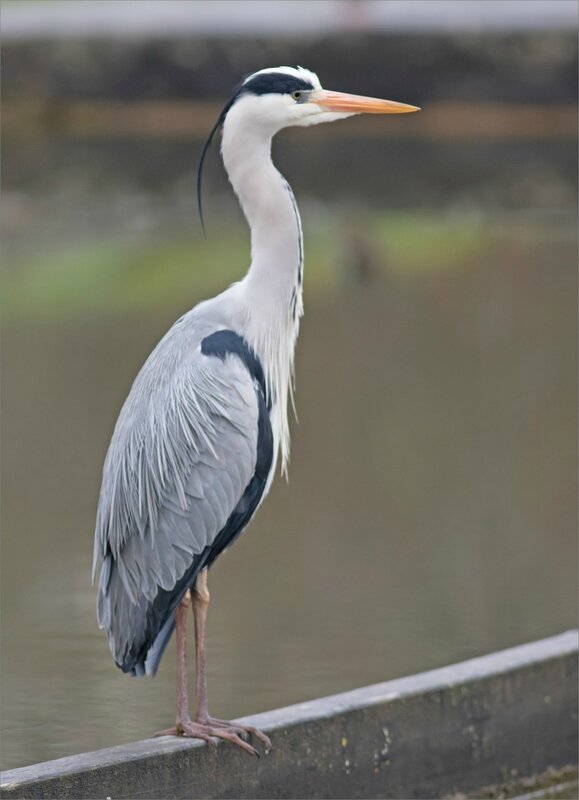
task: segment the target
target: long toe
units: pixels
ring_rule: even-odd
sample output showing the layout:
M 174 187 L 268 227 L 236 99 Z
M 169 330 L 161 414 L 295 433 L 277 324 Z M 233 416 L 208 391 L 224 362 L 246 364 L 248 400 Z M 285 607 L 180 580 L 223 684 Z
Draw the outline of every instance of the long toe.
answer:
M 208 730 L 210 730 L 214 736 L 230 742 L 240 747 L 248 753 L 259 758 L 259 754 L 255 748 L 239 736 L 239 729 L 235 727 L 208 726 Z
M 252 726 L 244 726 L 228 721 L 210 717 L 206 720 L 206 724 L 218 729 L 224 729 L 235 732 L 239 738 L 246 740 L 253 736 L 264 744 L 266 754 L 272 750 L 272 743 L 268 736 L 259 730 Z
M 158 737 L 167 736 L 176 736 L 181 735 L 180 732 L 176 726 L 161 730 L 154 733 L 153 736 L 154 738 Z
M 153 737 L 170 736 L 177 736 L 189 738 L 198 738 L 207 742 L 212 745 L 218 744 L 218 738 L 211 735 L 207 727 L 193 722 L 189 720 L 185 720 L 172 727 L 156 732 Z

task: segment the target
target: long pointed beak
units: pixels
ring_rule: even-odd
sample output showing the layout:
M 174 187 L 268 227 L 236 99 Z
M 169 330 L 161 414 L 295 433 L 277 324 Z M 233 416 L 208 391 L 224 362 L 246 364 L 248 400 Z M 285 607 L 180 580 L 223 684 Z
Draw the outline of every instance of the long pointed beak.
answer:
M 392 114 L 408 113 L 419 111 L 419 107 L 393 101 L 355 95 L 332 91 L 320 90 L 310 95 L 310 100 L 323 108 L 331 111 L 351 113 Z

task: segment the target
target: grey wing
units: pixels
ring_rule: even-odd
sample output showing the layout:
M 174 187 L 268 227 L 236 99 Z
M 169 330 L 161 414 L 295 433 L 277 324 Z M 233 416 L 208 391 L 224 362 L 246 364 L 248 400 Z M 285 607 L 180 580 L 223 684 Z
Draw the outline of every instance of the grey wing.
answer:
M 153 353 L 134 385 L 119 418 L 106 459 L 97 517 L 94 562 L 102 561 L 98 603 L 99 625 L 106 630 L 112 654 L 121 668 L 134 674 L 154 674 L 173 628 L 175 608 L 198 574 L 248 521 L 257 504 L 243 520 L 244 497 L 255 475 L 260 424 L 264 406 L 256 381 L 241 360 L 232 355 L 220 358 L 203 355 L 200 348 L 177 365 L 163 363 L 163 353 Z M 155 375 L 172 376 L 155 383 Z

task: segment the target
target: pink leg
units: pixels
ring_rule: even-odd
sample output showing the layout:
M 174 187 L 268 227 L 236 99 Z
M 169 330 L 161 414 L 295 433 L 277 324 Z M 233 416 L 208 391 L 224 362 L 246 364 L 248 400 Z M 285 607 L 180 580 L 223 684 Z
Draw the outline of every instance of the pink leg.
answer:
M 209 719 L 206 680 L 206 659 L 205 646 L 206 624 L 210 595 L 207 584 L 207 570 L 203 570 L 196 582 L 192 595 L 192 606 L 195 628 L 196 666 L 196 708 L 195 719 L 200 722 L 205 722 Z

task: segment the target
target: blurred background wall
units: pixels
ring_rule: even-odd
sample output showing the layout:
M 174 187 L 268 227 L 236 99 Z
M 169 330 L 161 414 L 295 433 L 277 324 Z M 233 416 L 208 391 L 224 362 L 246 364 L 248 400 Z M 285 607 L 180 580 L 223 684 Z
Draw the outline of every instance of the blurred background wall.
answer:
M 209 679 L 213 712 L 222 717 L 247 713 L 426 669 L 576 625 L 576 147 L 577 3 L 566 0 L 399 0 L 364 2 L 206 2 L 5 0 L 2 5 L 3 71 L 3 387 L 3 551 L 2 610 L 3 766 L 14 766 L 146 736 L 173 718 L 174 668 L 171 650 L 155 682 L 129 680 L 115 668 L 96 624 L 90 574 L 94 517 L 102 463 L 116 415 L 137 370 L 164 330 L 185 310 L 244 274 L 249 259 L 248 234 L 214 150 L 206 180 L 207 241 L 201 236 L 194 199 L 196 162 L 203 141 L 233 88 L 246 73 L 277 64 L 300 64 L 318 72 L 324 86 L 418 104 L 423 112 L 405 118 L 361 119 L 280 134 L 274 145 L 275 160 L 295 189 L 302 213 L 306 245 L 306 313 L 297 354 L 297 408 L 290 484 L 278 481 L 253 526 L 212 572 Z

